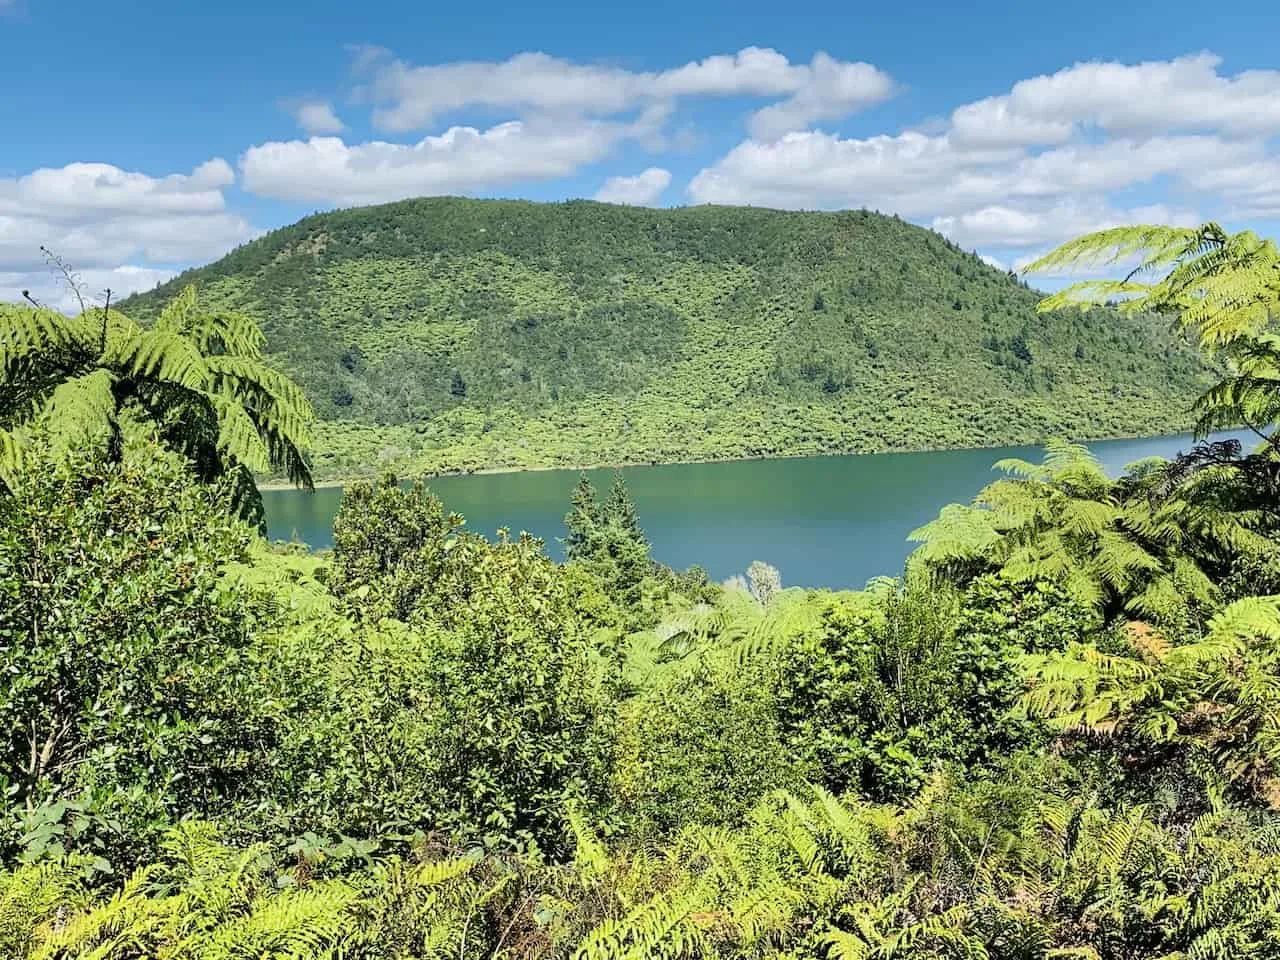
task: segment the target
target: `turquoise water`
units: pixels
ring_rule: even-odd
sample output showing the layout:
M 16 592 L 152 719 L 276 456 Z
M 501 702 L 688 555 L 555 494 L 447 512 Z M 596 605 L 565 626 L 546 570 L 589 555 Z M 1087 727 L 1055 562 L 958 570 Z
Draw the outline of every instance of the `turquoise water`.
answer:
M 1003 448 L 632 467 L 621 470 L 657 559 L 679 569 L 700 563 L 715 580 L 743 572 L 753 560 L 762 560 L 780 569 L 784 584 L 817 587 L 858 587 L 876 575 L 897 575 L 911 548 L 905 537 L 949 502 L 965 502 L 997 475 L 991 464 L 1010 456 L 1039 461 L 1042 451 L 1034 446 Z M 546 540 L 548 552 L 559 558 L 564 516 L 579 471 L 536 471 L 440 478 L 429 483 L 448 508 L 465 516 L 468 528 L 492 537 L 500 527 L 531 533 Z M 271 538 L 297 539 L 317 548 L 331 546 L 332 522 L 342 493 L 338 487 L 313 491 L 277 490 L 264 492 Z M 1192 446 L 1190 435 L 1097 442 L 1089 445 L 1109 471 L 1116 474 L 1127 464 L 1148 456 L 1171 456 Z M 588 472 L 601 491 L 611 482 L 613 470 Z M 1232 433 L 1246 446 L 1255 444 L 1251 433 Z

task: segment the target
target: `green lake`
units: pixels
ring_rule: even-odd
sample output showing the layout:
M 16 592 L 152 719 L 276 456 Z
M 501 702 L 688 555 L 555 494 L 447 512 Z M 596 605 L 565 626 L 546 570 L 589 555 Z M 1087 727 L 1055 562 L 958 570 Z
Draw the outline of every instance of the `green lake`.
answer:
M 911 530 L 935 517 L 941 505 L 967 501 L 997 474 L 991 467 L 1000 458 L 1017 457 L 1039 461 L 1042 451 L 1036 447 L 1001 448 L 631 467 L 622 471 L 657 559 L 679 569 L 698 563 L 716 580 L 743 572 L 753 560 L 762 560 L 780 569 L 784 584 L 817 587 L 859 587 L 876 575 L 897 575 L 912 546 L 905 538 Z M 559 558 L 569 495 L 580 471 L 531 471 L 438 478 L 428 484 L 448 508 L 465 516 L 468 528 L 492 537 L 499 528 L 529 532 L 546 540 L 548 552 Z M 270 538 L 299 540 L 317 548 L 331 546 L 332 523 L 341 495 L 340 487 L 313 491 L 273 490 L 264 492 Z M 1106 441 L 1089 445 L 1111 474 L 1146 456 L 1171 456 L 1193 445 L 1190 435 Z M 611 481 L 613 470 L 588 471 L 602 493 Z M 1257 442 L 1251 433 L 1222 434 L 1239 439 L 1247 451 Z

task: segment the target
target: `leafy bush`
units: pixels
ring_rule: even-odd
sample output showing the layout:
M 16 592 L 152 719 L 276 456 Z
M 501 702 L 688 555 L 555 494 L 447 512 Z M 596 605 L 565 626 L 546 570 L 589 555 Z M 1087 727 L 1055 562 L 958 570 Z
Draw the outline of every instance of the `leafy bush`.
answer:
M 372 624 L 329 641 L 326 656 L 340 666 L 331 684 L 325 736 L 338 736 L 342 751 L 358 758 L 376 745 L 385 762 L 361 761 L 363 767 L 346 778 L 350 790 L 377 800 L 351 799 L 353 811 L 376 806 L 380 815 L 359 825 L 362 830 L 423 829 L 500 844 L 556 849 L 563 841 L 565 803 L 574 800 L 597 806 L 606 782 L 617 660 L 612 644 L 598 627 L 612 615 L 600 596 L 576 594 L 582 582 L 548 559 L 534 538 L 494 542 L 460 530 L 461 518 L 451 515 L 419 484 L 404 490 L 388 476 L 376 490 L 362 483 L 347 491 L 337 520 L 331 586 L 359 623 Z M 316 735 L 305 725 L 296 731 L 304 745 Z M 401 781 L 399 765 L 414 764 L 415 774 Z M 319 767 L 320 774 L 336 765 L 332 758 Z M 345 728 L 362 739 L 342 736 Z
M 627 702 L 622 709 L 617 736 L 617 755 L 612 798 L 618 813 L 634 835 L 669 834 L 691 823 L 736 824 L 765 792 L 800 782 L 782 737 L 767 666 L 744 669 L 733 663 L 697 658 L 693 665 L 663 679 Z
M 910 797 L 939 766 L 953 763 L 968 767 L 992 763 L 1033 741 L 1035 729 L 1008 716 L 1021 690 L 1017 657 L 1028 650 L 1060 649 L 1072 635 L 1081 637 L 1093 622 L 1086 610 L 1073 614 L 1068 600 L 1045 587 L 1024 592 L 989 576 L 976 581 L 964 592 L 912 573 L 903 585 L 888 583 L 877 588 L 872 602 L 860 595 L 830 601 L 822 612 L 820 629 L 804 633 L 780 651 L 778 711 L 789 751 L 825 786 L 836 793 L 851 790 L 879 800 Z
M 82 458 L 66 468 L 48 460 L 23 473 L 12 496 L 0 497 L 0 729 L 0 786 L 12 806 L 3 832 L 7 855 L 64 847 L 94 850 L 107 865 L 130 861 L 150 850 L 158 831 L 180 815 L 220 813 L 253 785 L 274 732 L 270 709 L 255 692 L 256 666 L 246 604 L 221 589 L 222 566 L 245 557 L 251 530 L 231 518 L 217 494 L 197 484 L 177 462 L 146 444 L 131 442 L 117 464 Z

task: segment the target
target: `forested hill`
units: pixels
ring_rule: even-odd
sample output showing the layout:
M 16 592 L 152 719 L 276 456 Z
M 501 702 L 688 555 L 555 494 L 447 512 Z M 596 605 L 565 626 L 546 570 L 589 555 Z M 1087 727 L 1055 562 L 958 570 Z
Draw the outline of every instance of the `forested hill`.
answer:
M 262 322 L 275 360 L 306 388 L 322 419 L 316 463 L 318 478 L 367 472 L 388 461 L 406 470 L 657 461 L 1030 442 L 1054 435 L 1080 439 L 1187 427 L 1190 401 L 1207 382 L 1201 362 L 1175 342 L 1159 319 L 1126 319 L 1107 311 L 1038 316 L 1035 291 L 928 230 L 870 212 L 802 213 L 710 206 L 657 210 L 578 201 L 559 204 L 432 198 L 311 216 L 120 306 L 143 320 L 192 280 L 203 302 L 240 308 Z

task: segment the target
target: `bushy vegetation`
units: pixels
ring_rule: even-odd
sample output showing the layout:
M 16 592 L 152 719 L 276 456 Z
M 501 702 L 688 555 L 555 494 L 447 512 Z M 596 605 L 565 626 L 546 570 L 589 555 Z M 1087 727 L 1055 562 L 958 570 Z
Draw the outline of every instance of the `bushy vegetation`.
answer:
M 1211 296 L 1222 270 L 1235 276 L 1226 306 L 1199 321 L 1187 290 L 1164 281 L 1136 294 L 1158 309 L 1167 295 L 1204 348 L 1230 351 L 1223 383 L 1199 401 L 1206 423 L 1237 417 L 1260 431 L 1259 451 L 1216 443 L 1109 478 L 1081 447 L 1054 441 L 1040 463 L 1004 462 L 1006 476 L 913 534 L 920 543 L 901 575 L 842 592 L 785 588 L 780 572 L 759 563 L 724 585 L 657 565 L 622 482 L 602 496 L 584 479 L 568 506 L 564 565 L 528 536 L 481 539 L 420 483 L 360 482 L 347 489 L 329 554 L 265 543 L 243 515 L 233 474 L 202 474 L 178 439 L 204 422 L 201 409 L 180 406 L 161 424 L 122 405 L 117 443 L 70 450 L 39 423 L 25 422 L 0 509 L 0 761 L 0 953 L 23 960 L 303 958 L 663 958 L 1097 960 L 1266 960 L 1280 952 L 1280 467 L 1269 420 L 1278 385 L 1239 359 L 1269 336 L 1279 301 L 1274 248 L 1183 230 L 1173 273 L 1202 265 L 1192 287 Z M 22 385 L 27 361 L 5 367 L 5 389 Z M 1132 243 L 1109 233 L 1075 250 Z
M 266 236 L 122 306 L 139 317 L 151 317 L 191 282 L 208 304 L 247 312 L 262 324 L 271 358 L 301 385 L 318 412 L 316 477 L 352 477 L 392 468 L 406 476 L 496 467 L 569 466 L 1033 443 L 1057 436 L 1080 439 L 1151 434 L 1191 425 L 1188 405 L 1210 380 L 1201 360 L 1152 316 L 1121 316 L 1107 308 L 1042 316 L 1027 285 L 924 229 L 868 211 L 803 213 L 724 207 L 654 210 L 581 202 L 557 204 L 433 198 L 317 215 Z

